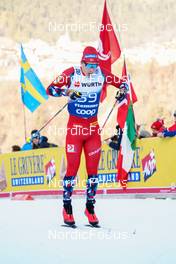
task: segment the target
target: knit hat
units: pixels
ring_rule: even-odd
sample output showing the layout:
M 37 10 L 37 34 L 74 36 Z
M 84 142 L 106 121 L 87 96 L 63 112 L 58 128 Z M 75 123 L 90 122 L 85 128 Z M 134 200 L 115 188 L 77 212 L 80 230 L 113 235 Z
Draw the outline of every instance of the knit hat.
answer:
M 94 64 L 94 63 L 97 64 L 99 63 L 98 53 L 96 49 L 93 47 L 89 46 L 85 48 L 83 52 L 83 55 L 81 60 L 82 62 Z
M 156 120 L 156 121 L 152 123 L 151 128 L 156 130 L 159 131 L 163 129 L 164 127 L 164 120 L 163 119 L 160 119 Z

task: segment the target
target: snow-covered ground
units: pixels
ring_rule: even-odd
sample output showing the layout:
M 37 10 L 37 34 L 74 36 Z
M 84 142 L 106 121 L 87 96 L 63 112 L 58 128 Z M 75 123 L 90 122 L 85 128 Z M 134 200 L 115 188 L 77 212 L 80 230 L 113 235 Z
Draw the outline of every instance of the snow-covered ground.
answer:
M 97 201 L 96 210 L 100 220 L 102 228 L 98 229 L 84 226 L 87 222 L 84 213 L 84 199 L 73 199 L 75 217 L 78 228 L 72 229 L 61 226 L 62 222 L 62 218 L 61 214 L 62 208 L 62 201 L 55 199 L 37 199 L 33 201 L 18 201 L 0 200 L 0 263 L 9 264 L 30 264 L 35 263 L 50 264 L 76 264 L 80 263 L 89 264 L 99 263 L 104 264 L 116 263 L 127 264 L 176 264 L 176 209 L 175 211 L 176 200 L 134 199 L 99 199 Z

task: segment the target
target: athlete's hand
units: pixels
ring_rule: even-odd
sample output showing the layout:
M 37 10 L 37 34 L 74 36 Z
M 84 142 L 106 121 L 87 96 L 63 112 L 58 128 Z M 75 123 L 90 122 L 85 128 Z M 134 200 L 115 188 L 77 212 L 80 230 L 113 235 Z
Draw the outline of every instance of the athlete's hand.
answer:
M 125 82 L 124 82 L 120 85 L 119 89 L 127 92 L 129 88 L 127 83 Z
M 125 97 L 128 90 L 128 84 L 126 83 L 122 83 L 119 88 L 119 90 L 118 90 L 115 98 L 119 101 L 122 101 Z
M 69 96 L 71 100 L 75 100 L 79 98 L 81 98 L 82 94 L 82 93 L 79 92 L 74 90 L 68 90 L 67 93 L 68 97 Z
M 56 97 L 60 97 L 62 94 L 62 90 L 61 89 L 57 87 L 52 85 L 52 86 L 49 87 L 49 94 Z
M 121 101 L 125 98 L 126 94 L 126 93 L 123 88 L 121 89 L 119 89 L 116 94 L 115 98 L 119 101 Z

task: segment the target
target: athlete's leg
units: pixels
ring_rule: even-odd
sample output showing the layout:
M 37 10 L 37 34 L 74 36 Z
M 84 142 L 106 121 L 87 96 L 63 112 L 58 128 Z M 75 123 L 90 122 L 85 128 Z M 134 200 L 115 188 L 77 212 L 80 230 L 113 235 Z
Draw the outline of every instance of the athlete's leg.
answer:
M 96 126 L 93 131 L 94 131 L 92 135 L 88 138 L 84 144 L 84 149 L 86 164 L 87 174 L 90 175 L 97 175 L 97 172 L 100 158 L 101 152 L 101 138 L 98 131 L 99 127 L 100 126 Z
M 63 212 L 64 222 L 71 225 L 75 223 L 73 216 L 72 210 L 71 199 L 72 194 L 75 183 L 75 178 L 77 174 L 77 172 L 79 168 L 80 161 L 82 149 L 83 140 L 82 139 L 79 135 L 73 134 L 71 129 L 68 129 L 66 139 L 66 147 L 67 165 L 67 169 L 66 174 L 63 180 L 63 186 L 64 190 L 63 193 L 63 208 L 64 206 Z
M 95 214 L 94 209 L 95 198 L 98 185 L 98 177 L 97 173 L 101 152 L 101 138 L 99 134 L 98 133 L 98 129 L 99 127 L 97 126 L 95 133 L 88 138 L 84 145 L 84 149 L 86 162 L 86 165 L 88 176 L 86 187 L 87 187 L 86 207 L 86 209 L 85 213 L 88 218 L 89 222 L 92 224 L 96 224 L 98 223 L 98 219 Z

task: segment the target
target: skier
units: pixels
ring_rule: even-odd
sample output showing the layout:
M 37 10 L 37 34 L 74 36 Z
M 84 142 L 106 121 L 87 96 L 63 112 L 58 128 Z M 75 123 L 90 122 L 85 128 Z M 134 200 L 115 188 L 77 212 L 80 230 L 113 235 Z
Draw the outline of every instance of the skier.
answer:
M 86 195 L 86 205 L 85 214 L 87 217 L 90 224 L 94 226 L 98 225 L 99 221 L 94 211 L 95 197 L 98 185 L 98 177 L 97 173 L 101 150 L 101 139 L 99 131 L 99 126 L 97 116 L 100 101 L 100 97 L 103 85 L 110 84 L 118 88 L 119 88 L 123 81 L 108 71 L 99 67 L 99 60 L 97 50 L 93 47 L 89 46 L 84 49 L 81 61 L 81 65 L 77 67 L 72 67 L 66 70 L 49 85 L 47 89 L 47 94 L 53 96 L 60 96 L 64 95 L 69 97 L 68 106 L 69 118 L 67 126 L 66 145 L 67 167 L 66 175 L 63 180 L 63 215 L 64 223 L 71 226 L 76 224 L 75 223 L 72 210 L 71 199 L 72 194 L 75 183 L 75 179 L 79 166 L 82 149 L 84 149 L 85 158 L 88 177 L 86 185 L 87 190 Z M 74 129 L 77 128 L 77 134 L 73 133 L 72 129 Z M 62 88 L 66 85 L 66 89 Z

